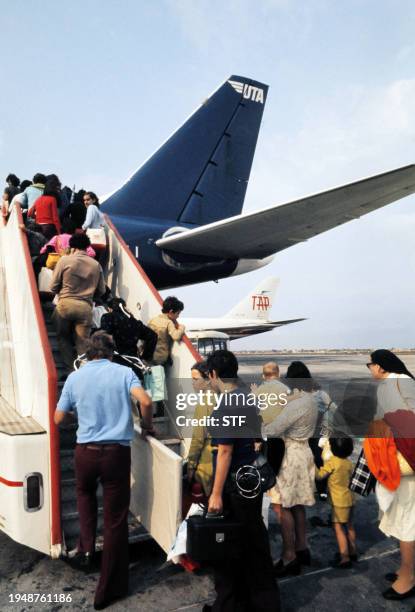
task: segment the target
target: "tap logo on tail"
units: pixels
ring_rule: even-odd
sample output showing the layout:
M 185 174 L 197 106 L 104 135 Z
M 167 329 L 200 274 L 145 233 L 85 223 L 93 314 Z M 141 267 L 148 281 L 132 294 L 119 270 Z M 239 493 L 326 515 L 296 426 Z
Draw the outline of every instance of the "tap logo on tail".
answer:
M 252 310 L 265 311 L 267 311 L 270 307 L 270 299 L 268 296 L 264 295 L 252 295 Z

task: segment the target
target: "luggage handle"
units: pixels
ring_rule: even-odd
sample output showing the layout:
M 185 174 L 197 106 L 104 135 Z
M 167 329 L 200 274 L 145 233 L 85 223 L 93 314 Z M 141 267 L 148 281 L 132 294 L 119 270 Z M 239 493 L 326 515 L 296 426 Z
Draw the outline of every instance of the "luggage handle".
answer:
M 212 513 L 206 512 L 205 517 L 207 519 L 224 519 L 225 517 L 225 515 L 223 514 Z

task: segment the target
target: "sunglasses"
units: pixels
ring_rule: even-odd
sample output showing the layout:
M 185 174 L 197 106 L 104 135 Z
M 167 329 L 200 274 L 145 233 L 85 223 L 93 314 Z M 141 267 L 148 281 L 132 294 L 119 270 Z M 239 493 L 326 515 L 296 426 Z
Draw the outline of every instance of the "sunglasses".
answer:
M 367 363 L 366 362 L 366 366 L 369 370 L 371 368 L 369 367 L 376 365 L 375 363 L 371 362 Z

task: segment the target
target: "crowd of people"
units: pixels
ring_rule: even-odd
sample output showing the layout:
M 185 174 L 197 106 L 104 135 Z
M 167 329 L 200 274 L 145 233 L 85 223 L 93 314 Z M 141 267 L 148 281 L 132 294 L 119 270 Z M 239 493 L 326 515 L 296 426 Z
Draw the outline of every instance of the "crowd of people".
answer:
M 247 387 L 238 375 L 238 362 L 234 354 L 227 350 L 216 351 L 204 362 L 193 364 L 191 375 L 195 391 L 219 393 L 221 402 L 205 401 L 195 408 L 194 417 L 199 422 L 213 414 L 220 419 L 237 415 L 245 420 L 245 433 L 195 425 L 187 459 L 187 485 L 210 514 L 228 514 L 242 526 L 231 558 L 213 563 L 217 597 L 213 605 L 204 605 L 204 611 L 224 612 L 240 610 L 271 612 L 281 610 L 277 578 L 299 575 L 313 560 L 307 537 L 306 508 L 328 497 L 331 507 L 331 521 L 338 548 L 332 567 L 347 571 L 359 558 L 353 519 L 354 495 L 351 485 L 356 468 L 351 459 L 356 438 L 365 438 L 361 455 L 375 484 L 381 514 L 380 531 L 399 540 L 402 561 L 396 573 L 384 576 L 391 584 L 382 594 L 388 600 L 401 600 L 415 595 L 415 378 L 395 354 L 384 349 L 373 352 L 367 365 L 374 380 L 378 382 L 375 395 L 349 393 L 338 407 L 302 361 L 292 361 L 282 379 L 277 362 L 265 363 L 260 384 Z M 53 314 L 61 354 L 69 375 L 64 385 L 54 419 L 58 426 L 77 414 L 76 485 L 81 533 L 74 565 L 88 569 L 93 563 L 97 519 L 96 482 L 101 479 L 104 492 L 104 550 L 94 607 L 100 610 L 128 593 L 128 533 L 127 520 L 130 497 L 130 446 L 134 432 L 130 399 L 139 404 L 143 436 L 153 435 L 154 398 L 164 399 L 165 369 L 171 362 L 172 343 L 181 340 L 185 331 L 178 319 L 185 305 L 173 295 L 164 300 L 161 313 L 145 324 L 135 319 L 122 299 L 112 295 L 104 281 L 103 269 L 96 256 L 102 244 L 92 244 L 87 230 L 105 230 L 105 220 L 95 193 L 82 191 L 69 197 L 56 175 L 35 174 L 32 181 L 21 181 L 13 174 L 7 176 L 1 212 L 6 220 L 17 202 L 24 212 L 24 226 L 36 274 L 46 267 L 53 269 L 49 292 L 59 297 Z M 235 475 L 241 467 L 256 466 L 259 455 L 264 456 L 275 477 L 268 491 L 241 489 Z M 267 495 L 281 527 L 281 557 L 274 563 L 271 557 L 268 534 L 262 516 L 263 494 Z M 287 400 L 261 409 L 244 400 L 250 392 L 257 397 L 284 396 Z M 151 382 L 146 388 L 142 370 L 129 363 L 128 357 L 140 358 L 152 366 Z M 74 372 L 74 359 L 84 353 L 88 364 Z
M 312 563 L 312 551 L 308 546 L 305 507 L 314 505 L 319 494 L 315 484 L 325 480 L 331 509 L 331 523 L 339 551 L 331 563 L 337 570 L 347 570 L 358 561 L 358 544 L 353 519 L 355 497 L 351 486 L 354 464 L 351 460 L 354 444 L 352 437 L 346 434 L 344 419 L 336 419 L 341 410 L 319 386 L 304 363 L 296 361 L 289 365 L 285 378 L 280 379 L 276 362 L 264 364 L 262 385 L 249 387 L 238 377 L 238 361 L 231 351 L 215 351 L 206 361 L 194 364 L 191 373 L 194 389 L 212 397 L 209 390 L 220 395 L 222 403 L 203 402 L 195 408 L 194 417 L 200 419 L 214 415 L 220 420 L 233 415 L 243 416 L 246 428 L 242 436 L 235 428 L 227 432 L 219 426 L 195 426 L 187 459 L 187 481 L 192 492 L 196 483 L 197 498 L 210 514 L 230 516 L 240 527 L 230 557 L 212 562 L 217 597 L 212 605 L 204 604 L 203 611 L 257 610 L 276 611 L 281 609 L 278 579 L 285 576 L 295 576 Z M 399 358 L 388 350 L 379 350 L 372 353 L 368 367 L 376 382 L 376 411 L 371 417 L 363 447 L 372 476 L 377 479 L 376 490 L 381 512 L 380 530 L 400 541 L 401 563 L 396 573 L 384 575 L 392 584 L 381 593 L 386 599 L 399 601 L 415 595 L 414 563 L 415 545 L 415 454 L 414 450 L 415 380 Z M 101 330 L 89 340 L 88 359 L 93 361 L 94 381 L 101 380 L 94 375 L 102 370 L 102 384 L 88 390 L 86 370 L 72 374 L 65 385 L 56 413 L 56 423 L 62 422 L 67 412 L 76 408 L 79 423 L 77 461 L 83 461 L 79 468 L 80 519 L 90 526 L 81 529 L 85 535 L 78 547 L 80 564 L 90 564 L 94 549 L 94 521 L 88 520 L 95 492 L 95 479 L 98 474 L 105 486 L 115 486 L 111 454 L 121 451 L 116 447 L 128 444 L 133 436 L 131 410 L 127 415 L 125 405 L 120 429 L 114 425 L 114 395 L 108 395 L 109 420 L 102 419 L 102 389 L 114 387 L 117 378 L 128 369 L 109 378 L 105 373 L 113 357 L 114 345 L 113 338 Z M 107 536 L 107 557 L 105 551 L 94 605 L 98 609 L 127 594 L 126 574 L 118 571 L 120 567 L 126 568 L 127 535 L 124 517 L 120 523 L 110 512 L 105 528 L 113 532 Z M 280 560 L 272 561 L 269 540 L 262 514 L 263 490 L 256 490 L 252 496 L 249 489 L 239 489 L 235 475 L 242 468 L 255 465 L 259 452 L 265 454 L 276 475 L 274 485 L 266 493 L 280 523 L 282 540 Z M 253 391 L 259 398 L 264 387 L 269 395 L 286 396 L 286 402 L 260 410 L 244 399 Z M 144 431 L 153 435 L 151 402 L 141 387 L 140 400 Z M 120 393 L 126 396 L 142 386 L 132 372 L 127 380 L 122 377 Z M 380 421 L 391 422 L 390 430 L 381 437 L 372 437 L 370 427 L 379 427 Z M 127 510 L 129 499 L 125 487 L 122 509 Z M 95 478 L 88 481 L 88 471 L 84 475 L 85 461 Z M 316 437 L 321 453 L 313 452 Z M 130 465 L 125 459 L 125 473 Z
M 188 457 L 188 479 L 191 484 L 197 482 L 202 487 L 207 507 L 214 512 L 229 510 L 243 522 L 244 528 L 238 563 L 216 565 L 215 580 L 217 596 L 213 606 L 205 605 L 204 612 L 220 610 L 236 610 L 238 601 L 246 601 L 249 610 L 279 610 L 279 602 L 274 579 L 301 573 L 303 566 L 311 565 L 312 555 L 307 540 L 305 507 L 314 505 L 317 497 L 324 499 L 327 494 L 332 510 L 330 518 L 339 551 L 330 562 L 335 569 L 346 570 L 359 560 L 353 516 L 356 495 L 351 485 L 356 463 L 350 459 L 354 449 L 353 430 L 354 414 L 348 424 L 344 417 L 344 406 L 337 406 L 314 379 L 304 363 L 297 361 L 290 364 L 284 378 L 280 380 L 278 365 L 272 361 L 263 366 L 263 383 L 250 388 L 256 393 L 276 394 L 287 393 L 286 405 L 277 405 L 260 412 L 261 431 L 251 438 L 215 438 L 214 428 L 195 427 Z M 402 361 L 392 352 L 383 349 L 373 352 L 367 365 L 374 380 L 380 382 L 375 388 L 375 409 L 372 413 L 369 395 L 365 390 L 369 417 L 361 419 L 366 429 L 359 432 L 358 443 L 365 434 L 364 450 L 371 476 L 376 478 L 376 490 L 381 516 L 379 528 L 385 535 L 394 537 L 400 541 L 401 563 L 396 573 L 385 574 L 385 580 L 393 583 L 381 593 L 385 599 L 399 601 L 415 595 L 415 380 Z M 232 475 L 240 466 L 251 464 L 259 444 L 276 474 L 276 483 L 267 493 L 280 524 L 282 541 L 281 556 L 270 571 L 271 560 L 268 541 L 264 538 L 260 494 L 253 500 L 239 499 L 232 484 Z M 208 358 L 206 363 L 196 363 L 191 372 L 195 390 L 219 389 L 226 392 L 248 393 L 249 389 L 238 379 L 236 358 L 230 353 L 219 351 Z M 217 407 L 205 403 L 195 408 L 195 417 L 210 416 Z M 226 411 L 242 413 L 240 405 L 233 408 L 227 404 Z M 343 404 L 348 406 L 351 398 L 346 395 Z M 319 487 L 321 481 L 327 486 L 323 489 Z M 380 421 L 384 426 L 380 434 Z

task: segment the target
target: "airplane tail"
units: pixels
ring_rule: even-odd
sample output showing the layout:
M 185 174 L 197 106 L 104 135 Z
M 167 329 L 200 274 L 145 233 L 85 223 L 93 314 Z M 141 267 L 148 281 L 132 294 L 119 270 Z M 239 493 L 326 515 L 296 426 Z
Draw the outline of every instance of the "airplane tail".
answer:
M 240 302 L 225 315 L 225 318 L 236 318 L 254 320 L 265 322 L 269 321 L 269 317 L 273 304 L 275 293 L 280 281 L 274 277 L 269 277 L 263 281 Z
M 111 215 L 124 215 L 174 220 L 180 223 L 201 225 L 217 221 L 240 213 L 243 205 L 267 93 L 268 86 L 250 79 L 234 75 L 220 86 L 195 112 L 125 183 L 105 200 L 103 211 Z

